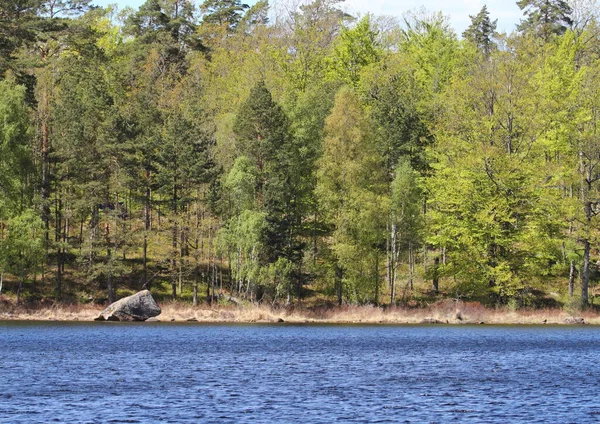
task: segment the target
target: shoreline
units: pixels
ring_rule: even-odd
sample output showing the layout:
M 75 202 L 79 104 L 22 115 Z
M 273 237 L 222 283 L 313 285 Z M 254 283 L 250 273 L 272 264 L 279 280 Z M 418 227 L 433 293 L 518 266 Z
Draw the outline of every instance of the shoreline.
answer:
M 560 325 L 600 325 L 600 315 L 593 311 L 574 312 L 570 313 L 562 309 L 524 310 L 493 309 L 484 307 L 479 304 L 465 304 L 458 308 L 436 305 L 426 308 L 387 308 L 371 306 L 346 306 L 331 308 L 273 308 L 257 305 L 240 306 L 200 305 L 196 307 L 178 302 L 168 302 L 161 305 L 162 313 L 148 322 L 175 323 L 238 324 L 267 324 L 278 323 L 301 324 L 376 325 Z M 0 309 L 0 321 L 77 322 L 91 322 L 100 315 L 104 307 L 93 305 L 58 305 L 27 308 L 19 305 L 11 305 L 7 308 L 6 302 Z

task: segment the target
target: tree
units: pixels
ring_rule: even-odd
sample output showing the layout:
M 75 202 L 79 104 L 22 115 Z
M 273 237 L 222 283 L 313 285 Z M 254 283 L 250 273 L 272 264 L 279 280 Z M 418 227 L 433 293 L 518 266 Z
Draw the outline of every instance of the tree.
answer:
M 407 15 L 404 20 L 405 29 L 402 30 L 400 49 L 415 64 L 415 79 L 425 90 L 423 95 L 433 97 L 442 92 L 454 73 L 461 57 L 459 46 L 455 34 L 449 25 L 447 18 L 440 13 L 428 14 L 422 12 Z
M 573 23 L 571 16 L 572 10 L 567 1 L 563 0 L 519 0 L 517 4 L 527 18 L 518 25 L 518 31 L 528 32 L 539 37 L 546 42 L 554 35 L 562 35 Z
M 300 198 L 302 189 L 293 158 L 300 157 L 299 147 L 292 138 L 288 119 L 280 106 L 273 101 L 271 94 L 262 81 L 251 90 L 249 97 L 240 108 L 233 128 L 240 153 L 247 158 L 252 170 L 245 168 L 254 175 L 256 199 L 256 210 L 265 213 L 265 224 L 262 230 L 262 265 L 274 264 L 282 257 L 293 264 L 294 271 L 291 276 L 300 289 L 300 268 L 302 256 L 303 243 L 300 238 L 302 230 L 302 202 Z
M 124 174 L 121 170 L 122 145 L 119 141 L 118 116 L 115 112 L 107 78 L 106 59 L 92 41 L 88 40 L 92 45 L 91 51 L 73 51 L 73 55 L 64 55 L 57 64 L 58 69 L 69 69 L 57 85 L 58 93 L 53 99 L 51 113 L 53 148 L 50 155 L 53 171 L 51 204 L 54 210 L 55 245 L 57 264 L 57 297 L 62 296 L 62 282 L 66 256 L 70 247 L 68 229 L 72 224 L 72 219 L 79 221 L 81 228 L 87 223 L 87 238 L 80 233 L 78 239 L 80 247 L 78 258 L 83 265 L 89 280 L 105 285 L 110 303 L 115 300 L 115 278 L 126 271 L 120 253 L 125 250 L 129 242 L 124 221 L 127 214 L 124 207 L 125 189 Z
M 458 295 L 480 296 L 503 304 L 511 300 L 525 304 L 532 286 L 557 271 L 555 265 L 560 263 L 562 234 L 564 227 L 559 208 L 561 193 L 554 188 L 560 177 L 553 162 L 546 159 L 554 156 L 551 146 L 541 135 L 551 127 L 535 112 L 541 108 L 541 98 L 537 94 L 544 79 L 537 76 L 542 67 L 535 55 L 528 56 L 529 62 L 519 55 L 529 44 L 518 45 L 507 51 L 493 53 L 487 67 L 475 63 L 465 76 L 455 79 L 446 99 L 447 108 L 437 132 L 437 144 L 431 147 L 433 175 L 427 179 L 428 207 L 428 243 L 447 252 L 446 263 L 441 266 L 442 274 L 454 277 L 457 283 L 454 289 Z
M 136 41 L 145 44 L 165 44 L 164 50 L 173 50 L 170 55 L 176 58 L 183 51 L 191 49 L 202 49 L 201 41 L 195 36 L 197 26 L 193 15 L 194 9 L 192 3 L 188 0 L 147 0 L 138 10 L 127 17 L 124 28 L 125 32 L 136 37 Z
M 41 15 L 50 19 L 61 18 L 80 15 L 88 11 L 90 7 L 91 0 L 42 0 L 40 9 L 39 11 Z
M 578 178 L 573 180 L 574 186 L 578 188 L 578 204 L 571 217 L 574 231 L 571 235 L 583 249 L 581 256 L 582 261 L 581 270 L 581 301 L 582 307 L 587 307 L 589 300 L 589 289 L 592 271 L 592 246 L 597 243 L 600 224 L 600 173 L 598 169 L 600 165 L 600 146 L 598 138 L 598 125 L 600 106 L 599 90 L 600 86 L 600 68 L 597 61 L 590 66 L 581 69 L 576 73 L 571 74 L 574 85 L 569 88 L 573 95 L 568 97 L 577 105 L 574 109 L 575 115 L 565 115 L 573 119 L 565 125 L 573 130 L 569 137 L 574 161 L 573 166 Z M 565 90 L 562 95 L 564 96 L 569 92 Z
M 37 20 L 37 13 L 39 6 L 39 0 L 0 0 L 0 75 L 4 75 L 5 71 L 14 65 L 15 55 L 17 51 L 23 44 L 35 41 L 35 24 Z
M 390 297 L 392 306 L 396 301 L 396 293 L 397 277 L 400 260 L 403 253 L 408 254 L 408 270 L 407 287 L 412 290 L 413 285 L 415 262 L 415 253 L 421 240 L 420 234 L 423 224 L 422 207 L 422 194 L 418 184 L 418 173 L 412 167 L 408 159 L 404 157 L 395 170 L 395 177 L 391 184 L 390 220 L 391 224 L 390 232 L 391 236 L 390 243 L 391 249 L 390 284 L 391 292 Z M 438 287 L 433 287 L 436 292 Z
M 345 22 L 351 22 L 353 18 L 344 12 L 337 6 L 345 0 L 314 0 L 313 2 L 300 6 L 298 11 L 291 14 L 291 22 L 288 23 L 291 29 L 286 41 L 285 61 L 286 77 L 295 89 L 302 91 L 313 85 L 319 85 L 324 78 L 328 66 L 327 58 Z
M 7 221 L 4 229 L 5 237 L 0 238 L 0 276 L 6 272 L 13 274 L 18 279 L 17 298 L 17 302 L 20 302 L 25 282 L 30 275 L 38 272 L 44 259 L 43 233 L 44 233 L 43 226 L 41 221 L 33 209 L 30 208 L 25 210 L 20 214 L 16 214 Z
M 497 25 L 497 20 L 491 21 L 489 16 L 489 12 L 487 9 L 487 5 L 484 5 L 478 14 L 474 16 L 470 15 L 471 23 L 467 29 L 462 33 L 463 37 L 471 42 L 487 57 L 495 47 L 495 44 L 493 40 Z
M 243 17 L 243 12 L 250 8 L 250 6 L 241 2 L 240 0 L 205 0 L 200 6 L 200 10 L 203 15 L 203 23 L 220 27 L 222 26 L 226 27 L 229 31 L 234 31 Z
M 17 85 L 14 77 L 10 77 L 0 82 L 0 220 L 8 218 L 25 210 L 30 204 L 32 198 L 31 183 L 35 175 L 30 147 L 32 136 L 32 129 L 25 103 L 26 90 L 24 86 Z
M 18 279 L 17 300 L 20 300 L 24 282 L 29 275 L 38 271 L 43 259 L 41 222 L 32 207 L 32 183 L 35 174 L 30 147 L 32 130 L 25 104 L 25 87 L 17 85 L 11 75 L 0 83 L 0 274 L 11 273 Z
M 367 15 L 357 23 L 356 27 L 350 28 L 344 28 L 336 40 L 330 62 L 332 77 L 339 81 L 351 86 L 357 86 L 359 82 L 361 71 L 366 67 L 378 61 L 381 55 L 381 52 L 376 42 L 377 33 L 372 27 L 371 16 Z
M 334 289 L 340 305 L 344 299 L 350 302 L 361 302 L 370 301 L 378 304 L 380 284 L 380 267 L 385 237 L 385 182 L 382 165 L 383 161 L 371 136 L 373 125 L 355 94 L 347 88 L 342 88 L 336 96 L 335 104 L 326 121 L 324 145 L 317 173 L 317 195 L 322 213 L 332 229 L 329 244 L 333 257 Z
M 432 143 L 433 139 L 430 123 L 432 119 L 434 105 L 431 101 L 432 95 L 416 78 L 420 71 L 418 67 L 410 57 L 404 54 L 396 54 L 390 56 L 380 63 L 369 68 L 363 75 L 361 81 L 361 91 L 371 109 L 371 115 L 376 124 L 376 136 L 378 140 L 378 146 L 385 159 L 385 168 L 390 182 L 394 177 L 394 170 L 399 162 L 404 158 L 408 158 L 413 169 L 421 173 L 425 172 L 428 166 L 425 151 L 426 146 Z
M 258 27 L 267 25 L 269 22 L 268 14 L 269 8 L 269 4 L 267 0 L 258 0 L 253 6 L 248 9 L 242 18 L 239 22 L 239 27 L 243 29 L 244 32 L 250 33 Z

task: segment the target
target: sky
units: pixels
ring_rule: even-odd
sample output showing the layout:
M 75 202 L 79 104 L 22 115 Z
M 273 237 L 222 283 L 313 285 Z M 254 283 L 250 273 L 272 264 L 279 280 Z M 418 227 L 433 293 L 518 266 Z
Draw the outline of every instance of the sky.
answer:
M 359 14 L 363 15 L 369 12 L 376 15 L 386 15 L 400 17 L 407 11 L 419 9 L 423 7 L 431 12 L 440 11 L 450 18 L 450 23 L 459 35 L 469 25 L 470 21 L 469 15 L 476 15 L 486 3 L 492 20 L 497 19 L 497 31 L 510 33 L 523 16 L 516 4 L 516 0 L 447 0 L 443 2 L 435 0 L 345 0 L 345 9 L 352 14 Z M 137 9 L 145 0 L 91 0 L 95 5 L 104 6 L 111 4 L 116 4 L 121 8 L 129 6 Z M 245 1 L 251 5 L 256 2 L 252 0 Z M 202 0 L 196 0 L 197 4 Z

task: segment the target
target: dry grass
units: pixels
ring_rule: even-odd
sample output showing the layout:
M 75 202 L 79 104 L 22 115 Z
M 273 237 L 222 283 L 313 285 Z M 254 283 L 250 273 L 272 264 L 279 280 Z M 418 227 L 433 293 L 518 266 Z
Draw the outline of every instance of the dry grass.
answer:
M 57 304 L 37 306 L 19 305 L 9 302 L 0 298 L 0 320 L 26 320 L 39 321 L 44 320 L 67 321 L 90 321 L 97 317 L 102 309 L 102 307 L 94 305 L 69 305 Z
M 272 323 L 284 321 L 290 323 L 352 323 L 375 324 L 415 324 L 427 322 L 431 323 L 456 324 L 564 324 L 566 319 L 570 317 L 583 318 L 586 323 L 600 325 L 600 317 L 594 310 L 572 314 L 562 309 L 534 310 L 521 310 L 513 311 L 506 308 L 489 309 L 476 302 L 455 302 L 451 300 L 445 300 L 424 308 L 416 308 L 360 306 L 298 308 L 272 308 L 260 305 L 230 306 L 204 304 L 195 307 L 187 303 L 173 301 L 161 303 L 162 312 L 158 319 L 164 322 L 198 321 L 207 323 L 218 322 L 245 323 Z M 91 321 L 99 315 L 103 307 L 95 305 L 45 305 L 30 307 L 19 305 L 0 297 L 0 320 L 46 320 L 69 321 Z

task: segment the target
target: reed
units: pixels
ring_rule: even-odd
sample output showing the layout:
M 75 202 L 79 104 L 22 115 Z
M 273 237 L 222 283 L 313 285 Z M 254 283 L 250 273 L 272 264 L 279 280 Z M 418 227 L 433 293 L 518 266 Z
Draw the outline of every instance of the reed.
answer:
M 161 303 L 162 314 L 156 318 L 163 322 L 177 322 L 194 321 L 208 323 L 275 323 L 279 322 L 298 323 L 396 324 L 438 323 L 443 324 L 494 324 L 498 325 L 519 324 L 564 324 L 566 319 L 574 317 L 583 318 L 586 323 L 600 325 L 600 317 L 596 311 L 592 310 L 581 312 L 568 311 L 564 309 L 528 309 L 512 310 L 508 307 L 498 308 L 487 308 L 476 302 L 458 302 L 446 300 L 422 308 L 406 307 L 384 307 L 369 305 L 358 306 L 350 305 L 343 306 L 274 307 L 250 304 L 237 305 L 205 304 L 195 306 L 179 301 L 167 301 Z M 64 304 L 18 305 L 0 296 L 0 320 L 22 320 L 91 321 L 99 315 L 103 307 L 98 305 Z

